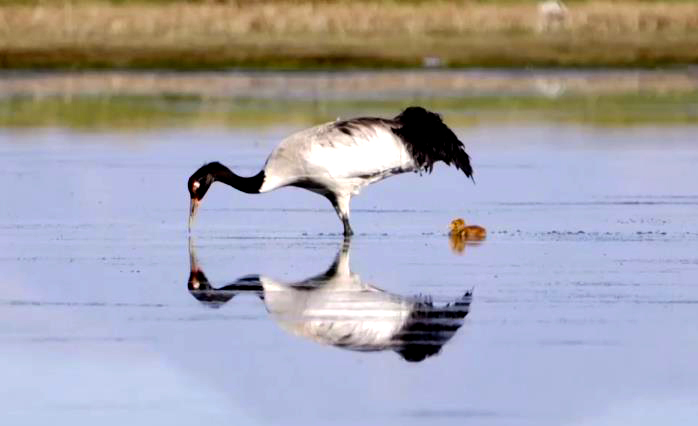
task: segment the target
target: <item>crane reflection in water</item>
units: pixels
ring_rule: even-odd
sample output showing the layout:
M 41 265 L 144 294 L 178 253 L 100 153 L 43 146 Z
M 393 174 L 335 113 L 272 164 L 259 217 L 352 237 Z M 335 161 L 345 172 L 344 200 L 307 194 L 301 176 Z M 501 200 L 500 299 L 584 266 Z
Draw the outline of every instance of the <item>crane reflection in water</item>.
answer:
M 444 345 L 451 339 L 463 324 L 472 300 L 472 290 L 467 291 L 460 297 L 445 305 L 436 306 L 431 297 L 422 295 L 410 297 L 389 293 L 363 281 L 360 276 L 351 272 L 349 259 L 350 251 L 350 240 L 345 240 L 331 265 L 325 272 L 296 283 L 282 283 L 263 275 L 249 275 L 239 278 L 233 282 L 216 288 L 209 282 L 198 261 L 193 244 L 190 239 L 190 274 L 188 280 L 188 289 L 192 296 L 208 307 L 218 308 L 240 294 L 251 294 L 260 298 L 270 316 L 281 328 L 290 333 L 323 344 L 356 351 L 372 351 L 393 350 L 407 361 L 418 362 L 439 353 Z

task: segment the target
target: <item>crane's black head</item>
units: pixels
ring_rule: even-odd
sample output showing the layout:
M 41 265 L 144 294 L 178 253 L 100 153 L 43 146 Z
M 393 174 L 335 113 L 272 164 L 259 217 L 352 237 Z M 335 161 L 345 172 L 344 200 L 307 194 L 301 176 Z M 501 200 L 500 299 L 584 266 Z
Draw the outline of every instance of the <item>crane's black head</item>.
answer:
M 229 170 L 224 166 L 217 162 L 213 162 L 204 165 L 200 168 L 189 178 L 187 186 L 191 198 L 189 224 L 189 230 L 190 230 L 200 203 L 206 193 L 210 187 L 212 183 L 216 181 L 216 177 L 220 172 Z
M 201 167 L 193 174 L 191 176 L 188 181 L 188 190 L 192 200 L 201 201 L 211 185 L 215 180 L 215 175 L 223 166 L 219 163 L 208 163 Z

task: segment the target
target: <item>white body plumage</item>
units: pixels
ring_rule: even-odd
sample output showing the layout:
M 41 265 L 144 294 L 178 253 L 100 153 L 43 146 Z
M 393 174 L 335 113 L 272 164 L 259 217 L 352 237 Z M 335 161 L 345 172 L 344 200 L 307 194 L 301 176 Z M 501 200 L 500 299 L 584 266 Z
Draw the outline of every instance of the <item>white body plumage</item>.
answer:
M 388 127 L 376 124 L 367 124 L 351 134 L 344 133 L 333 121 L 295 133 L 283 140 L 270 154 L 264 167 L 265 178 L 259 192 L 265 192 L 301 181 L 308 180 L 316 183 L 324 190 L 341 194 L 356 195 L 365 186 L 396 173 L 415 170 L 416 164 L 403 143 Z

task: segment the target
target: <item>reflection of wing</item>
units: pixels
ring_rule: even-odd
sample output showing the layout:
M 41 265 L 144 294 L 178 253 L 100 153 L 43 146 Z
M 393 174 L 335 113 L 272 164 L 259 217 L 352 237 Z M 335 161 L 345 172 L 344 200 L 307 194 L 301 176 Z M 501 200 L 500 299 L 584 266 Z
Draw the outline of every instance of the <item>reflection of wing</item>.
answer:
M 456 332 L 463 324 L 472 300 L 472 291 L 468 291 L 459 299 L 442 307 L 435 307 L 429 299 L 424 299 L 415 303 L 410 316 L 400 331 L 395 337 L 395 350 L 408 361 L 420 361 L 439 352 L 442 346 L 451 339 Z
M 439 352 L 442 346 L 450 340 L 463 323 L 472 299 L 472 292 L 468 292 L 453 303 L 438 307 L 433 304 L 430 298 L 422 296 L 412 298 L 391 294 L 361 281 L 359 276 L 351 273 L 349 266 L 349 242 L 345 242 L 332 264 L 325 273 L 293 284 L 283 284 L 265 276 L 249 275 L 221 288 L 213 288 L 200 268 L 195 256 L 191 251 L 191 271 L 188 283 L 189 292 L 199 300 L 212 307 L 219 307 L 240 292 L 253 292 L 262 298 L 269 313 L 282 328 L 291 333 L 320 343 L 358 351 L 394 350 L 408 361 L 420 361 Z

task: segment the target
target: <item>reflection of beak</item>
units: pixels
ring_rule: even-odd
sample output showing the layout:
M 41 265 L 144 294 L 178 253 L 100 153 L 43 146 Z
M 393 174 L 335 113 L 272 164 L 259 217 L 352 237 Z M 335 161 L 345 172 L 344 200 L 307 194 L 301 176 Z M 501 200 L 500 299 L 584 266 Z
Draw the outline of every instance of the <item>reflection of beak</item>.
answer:
M 192 198 L 190 204 L 190 214 L 188 224 L 188 229 L 191 233 L 191 229 L 195 219 L 196 215 L 200 202 L 200 200 L 195 200 L 197 199 Z
M 198 262 L 196 253 L 194 240 L 192 236 L 190 235 L 188 239 L 188 247 L 190 259 L 190 270 L 193 274 L 195 272 L 199 269 L 198 265 Z

